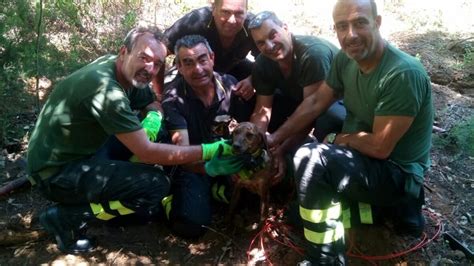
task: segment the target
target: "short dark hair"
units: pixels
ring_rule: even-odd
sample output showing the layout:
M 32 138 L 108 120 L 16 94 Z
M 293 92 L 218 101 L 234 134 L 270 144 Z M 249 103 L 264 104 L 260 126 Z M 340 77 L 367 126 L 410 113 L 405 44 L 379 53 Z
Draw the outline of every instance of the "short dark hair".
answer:
M 211 54 L 213 52 L 206 38 L 200 35 L 186 35 L 179 39 L 178 39 L 174 47 L 174 53 L 176 57 L 175 60 L 179 62 L 178 53 L 179 49 L 182 47 L 188 48 L 192 48 L 198 45 L 199 44 L 203 44 Z
M 217 6 L 221 6 L 223 1 L 224 0 L 214 0 L 213 5 L 213 7 Z M 246 0 L 245 2 L 245 6 L 247 10 L 248 8 L 248 0 Z
M 268 20 L 272 20 L 275 24 L 279 26 L 283 26 L 283 22 L 278 18 L 274 12 L 270 11 L 262 11 L 254 16 L 250 21 L 248 25 L 249 30 L 250 29 L 260 28 L 264 21 Z
M 375 19 L 378 15 L 377 9 L 377 5 L 375 1 L 373 0 L 370 1 L 372 12 L 373 18 Z
M 146 34 L 151 34 L 154 38 L 157 41 L 164 44 L 166 46 L 168 45 L 168 41 L 167 39 L 161 30 L 157 27 L 153 26 L 147 27 L 140 26 L 134 28 L 128 32 L 124 40 L 123 44 L 127 49 L 129 53 L 133 48 L 136 43 L 138 38 Z

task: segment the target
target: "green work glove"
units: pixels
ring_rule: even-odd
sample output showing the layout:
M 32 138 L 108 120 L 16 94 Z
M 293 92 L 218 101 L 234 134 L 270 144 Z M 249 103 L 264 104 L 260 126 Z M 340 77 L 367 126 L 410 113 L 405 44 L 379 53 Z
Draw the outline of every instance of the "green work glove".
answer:
M 208 175 L 213 177 L 221 175 L 231 175 L 239 172 L 244 165 L 245 160 L 246 159 L 239 155 L 233 155 L 222 157 L 224 150 L 223 145 L 218 146 L 216 154 L 210 160 L 205 163 L 205 170 Z
M 233 149 L 231 143 L 230 145 L 230 140 L 220 140 L 213 143 L 203 144 L 201 144 L 202 148 L 202 160 L 207 161 L 212 159 L 216 155 L 219 148 L 219 147 L 223 147 L 222 155 L 225 156 L 229 155 L 233 155 Z
M 141 123 L 143 128 L 145 131 L 150 141 L 155 142 L 157 138 L 158 133 L 161 127 L 162 121 L 162 114 L 158 111 L 150 111 L 146 114 L 148 115 L 143 119 Z

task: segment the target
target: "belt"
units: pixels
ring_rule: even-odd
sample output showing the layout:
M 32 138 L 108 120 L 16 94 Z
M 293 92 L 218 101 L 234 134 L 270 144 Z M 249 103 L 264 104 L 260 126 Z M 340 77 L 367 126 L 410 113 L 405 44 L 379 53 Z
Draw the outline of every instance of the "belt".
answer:
M 35 173 L 30 176 L 28 176 L 28 179 L 32 185 L 34 185 L 39 182 L 38 181 L 45 180 L 53 176 L 58 173 L 61 169 L 63 167 L 55 166 L 51 166 L 53 167 L 48 167 L 41 170 Z M 39 180 L 38 179 L 39 176 Z

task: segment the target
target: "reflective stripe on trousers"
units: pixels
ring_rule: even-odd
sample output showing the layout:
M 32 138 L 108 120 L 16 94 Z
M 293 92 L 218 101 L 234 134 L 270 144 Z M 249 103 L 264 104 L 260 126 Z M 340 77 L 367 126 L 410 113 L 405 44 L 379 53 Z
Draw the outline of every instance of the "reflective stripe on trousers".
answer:
M 300 214 L 303 220 L 314 226 L 315 227 L 309 228 L 309 226 L 305 226 L 304 231 L 305 238 L 309 241 L 315 244 L 328 244 L 333 243 L 339 240 L 344 238 L 344 227 L 342 222 L 340 222 L 342 213 L 341 207 L 341 203 L 334 203 L 326 209 L 307 209 L 300 205 Z
M 117 216 L 121 216 L 130 214 L 136 212 L 132 210 L 127 208 L 120 203 L 120 201 L 111 201 L 109 202 L 104 204 L 98 203 L 90 203 L 90 204 L 92 211 L 97 219 L 104 220 L 109 220 Z
M 166 218 L 169 220 L 169 216 L 172 206 L 173 195 L 169 195 L 169 196 L 164 197 L 161 202 L 163 207 L 165 211 Z
M 373 224 L 373 217 L 371 205 L 366 203 L 360 202 L 358 202 L 357 210 L 358 209 L 360 220 L 358 221 L 354 221 L 352 220 L 351 209 L 349 206 L 345 206 L 346 208 L 343 207 L 342 213 L 344 228 L 349 230 L 352 226 L 353 221 L 354 222 L 362 224 Z
M 220 202 L 223 202 L 227 204 L 230 202 L 225 195 L 226 186 L 224 184 L 214 183 L 212 186 L 212 195 L 214 199 Z

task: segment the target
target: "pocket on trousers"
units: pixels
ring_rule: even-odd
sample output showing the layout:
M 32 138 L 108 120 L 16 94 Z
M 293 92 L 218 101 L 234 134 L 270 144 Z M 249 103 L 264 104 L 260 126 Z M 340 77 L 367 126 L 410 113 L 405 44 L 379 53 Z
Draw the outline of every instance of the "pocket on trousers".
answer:
M 399 192 L 400 194 L 404 194 L 405 192 L 404 188 L 405 186 L 405 174 L 398 165 L 394 164 L 395 163 L 388 162 L 387 165 L 391 174 L 392 181 Z

